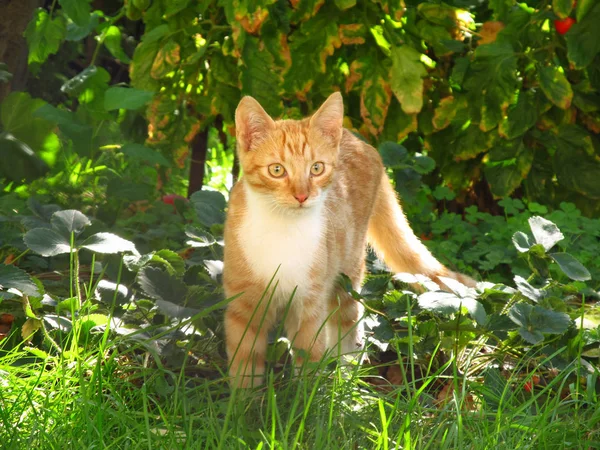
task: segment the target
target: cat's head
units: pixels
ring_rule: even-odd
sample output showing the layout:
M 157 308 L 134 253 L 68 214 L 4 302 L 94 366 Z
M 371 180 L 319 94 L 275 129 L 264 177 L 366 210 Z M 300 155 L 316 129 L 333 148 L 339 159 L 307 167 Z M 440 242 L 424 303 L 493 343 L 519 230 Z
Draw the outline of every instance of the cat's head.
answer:
M 309 209 L 322 202 L 327 188 L 331 183 L 335 174 L 343 125 L 343 101 L 340 93 L 333 93 L 312 117 L 300 121 L 292 120 L 274 121 L 253 97 L 244 97 L 240 102 L 235 113 L 238 154 L 244 174 L 244 178 L 252 190 L 273 203 L 274 209 L 297 210 Z

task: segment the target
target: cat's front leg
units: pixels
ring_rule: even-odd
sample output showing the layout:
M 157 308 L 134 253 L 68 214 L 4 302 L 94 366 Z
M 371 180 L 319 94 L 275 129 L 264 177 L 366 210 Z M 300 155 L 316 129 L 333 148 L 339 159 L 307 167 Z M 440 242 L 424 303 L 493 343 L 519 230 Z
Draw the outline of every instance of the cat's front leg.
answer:
M 298 301 L 286 319 L 285 324 L 286 333 L 290 341 L 295 354 L 295 363 L 298 368 L 303 365 L 305 361 L 314 362 L 319 362 L 323 357 L 331 345 L 329 333 L 329 328 L 327 325 L 327 309 L 326 297 L 322 294 L 317 294 Z
M 225 314 L 226 347 L 229 361 L 229 371 L 232 386 L 244 388 L 256 387 L 262 384 L 265 367 L 267 344 L 267 336 L 269 329 L 273 326 L 274 314 L 268 303 L 269 299 L 259 287 L 248 287 L 244 293 L 229 304 Z

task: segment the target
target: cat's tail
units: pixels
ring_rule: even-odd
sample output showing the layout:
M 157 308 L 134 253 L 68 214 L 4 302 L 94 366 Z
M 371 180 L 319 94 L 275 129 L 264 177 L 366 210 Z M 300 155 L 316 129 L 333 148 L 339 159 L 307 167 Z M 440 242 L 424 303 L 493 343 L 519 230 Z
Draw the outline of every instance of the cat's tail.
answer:
M 395 272 L 406 272 L 414 274 L 424 274 L 445 288 L 444 284 L 439 281 L 439 276 L 455 279 L 468 286 L 473 286 L 477 283 L 468 276 L 449 270 L 436 259 L 415 235 L 408 222 L 399 203 L 394 189 L 384 172 L 368 227 L 368 239 L 380 258 Z

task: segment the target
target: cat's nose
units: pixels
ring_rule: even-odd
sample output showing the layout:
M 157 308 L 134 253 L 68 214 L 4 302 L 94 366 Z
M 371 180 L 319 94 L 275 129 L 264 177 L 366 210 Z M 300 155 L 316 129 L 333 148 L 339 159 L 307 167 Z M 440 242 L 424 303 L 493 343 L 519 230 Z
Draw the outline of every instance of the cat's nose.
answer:
M 293 196 L 298 200 L 299 203 L 304 203 L 308 197 L 308 195 L 306 194 L 297 194 Z

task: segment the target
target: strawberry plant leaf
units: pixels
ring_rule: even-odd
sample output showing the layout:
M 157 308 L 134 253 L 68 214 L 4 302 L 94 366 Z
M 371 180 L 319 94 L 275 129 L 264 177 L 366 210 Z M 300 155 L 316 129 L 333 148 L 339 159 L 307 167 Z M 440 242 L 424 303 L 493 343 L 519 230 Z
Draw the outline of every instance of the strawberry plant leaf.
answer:
M 105 232 L 101 232 L 93 235 L 88 238 L 81 244 L 81 248 L 84 248 L 96 253 L 111 254 L 125 252 L 130 252 L 135 255 L 139 255 L 133 242 L 124 239 L 114 234 Z
M 536 243 L 541 244 L 546 251 L 550 250 L 555 244 L 564 239 L 564 235 L 560 231 L 556 225 L 550 221 L 539 216 L 533 216 L 528 221 L 535 239 Z
M 561 252 L 559 253 L 552 253 L 548 255 L 558 264 L 561 269 L 567 276 L 573 280 L 582 281 L 586 281 L 591 279 L 591 275 L 587 268 L 581 264 L 578 260 L 568 253 Z
M 33 297 L 38 297 L 42 295 L 38 286 L 25 271 L 12 265 L 0 264 L 0 298 L 5 294 L 8 289 L 16 289 L 26 295 Z

